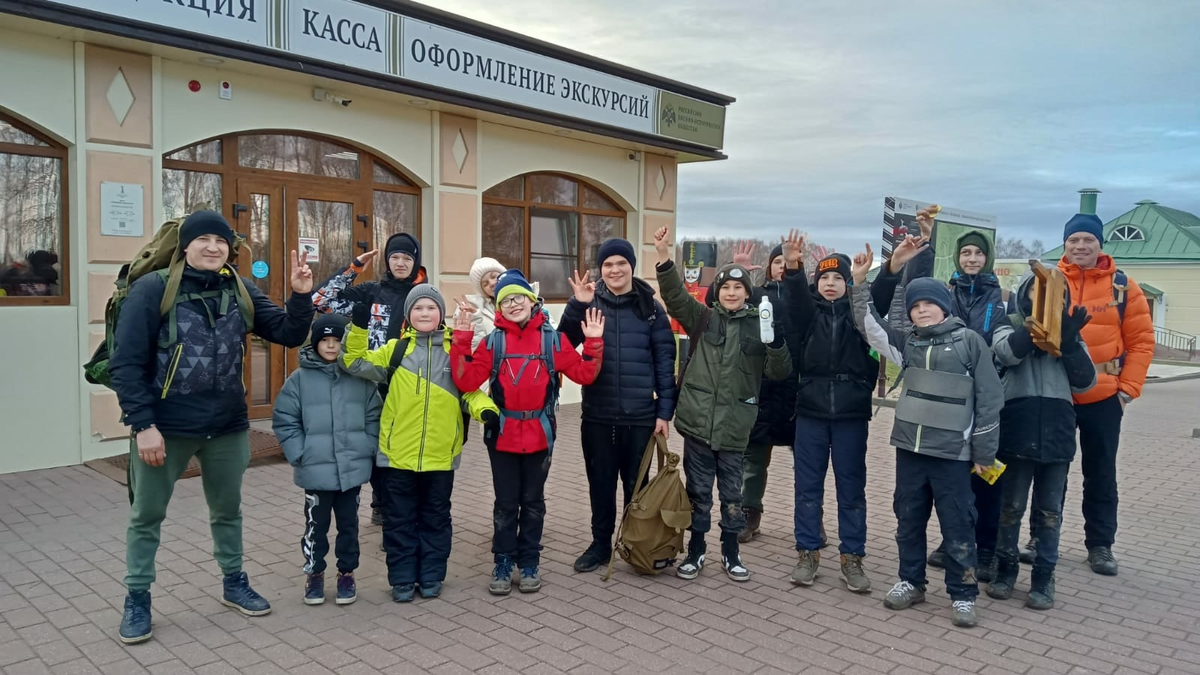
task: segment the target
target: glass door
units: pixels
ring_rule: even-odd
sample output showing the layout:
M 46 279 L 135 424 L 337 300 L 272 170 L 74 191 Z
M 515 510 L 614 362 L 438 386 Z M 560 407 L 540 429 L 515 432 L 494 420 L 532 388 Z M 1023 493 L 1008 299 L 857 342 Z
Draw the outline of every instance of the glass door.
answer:
M 290 289 L 284 238 L 285 214 L 282 184 L 268 181 L 238 180 L 237 203 L 232 206 L 235 228 L 241 234 L 247 237 L 252 255 L 238 261 L 239 274 L 253 281 L 256 287 L 274 303 L 281 305 Z M 250 419 L 270 418 L 275 395 L 281 388 L 286 375 L 284 365 L 284 349 L 252 334 L 247 337 L 243 374 Z

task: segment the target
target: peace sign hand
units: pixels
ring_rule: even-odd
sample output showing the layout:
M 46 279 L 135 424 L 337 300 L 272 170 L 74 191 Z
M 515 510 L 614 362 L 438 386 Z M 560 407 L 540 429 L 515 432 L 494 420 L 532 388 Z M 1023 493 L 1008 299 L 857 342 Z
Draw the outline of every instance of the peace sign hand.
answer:
M 599 309 L 593 307 L 587 310 L 583 327 L 583 333 L 586 338 L 602 338 L 604 334 L 605 319 L 602 313 Z
M 594 299 L 596 284 L 590 281 L 589 273 L 585 270 L 582 274 L 576 269 L 572 277 L 568 277 L 568 281 L 573 289 L 573 295 L 576 300 L 584 304 L 590 304 Z
M 307 263 L 308 251 L 298 254 L 295 249 L 290 252 L 291 266 L 290 281 L 293 292 L 300 294 L 307 294 L 312 292 L 313 284 L 313 275 L 311 270 Z

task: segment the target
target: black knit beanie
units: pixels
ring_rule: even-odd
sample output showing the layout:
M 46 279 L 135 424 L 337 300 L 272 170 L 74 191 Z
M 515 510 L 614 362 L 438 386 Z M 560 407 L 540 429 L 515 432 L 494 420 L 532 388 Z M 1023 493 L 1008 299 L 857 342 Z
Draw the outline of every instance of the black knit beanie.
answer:
M 232 249 L 235 235 L 227 220 L 220 214 L 214 211 L 202 210 L 189 214 L 179 229 L 179 247 L 180 257 L 183 257 L 183 252 L 194 239 L 204 235 L 212 234 L 224 238 Z

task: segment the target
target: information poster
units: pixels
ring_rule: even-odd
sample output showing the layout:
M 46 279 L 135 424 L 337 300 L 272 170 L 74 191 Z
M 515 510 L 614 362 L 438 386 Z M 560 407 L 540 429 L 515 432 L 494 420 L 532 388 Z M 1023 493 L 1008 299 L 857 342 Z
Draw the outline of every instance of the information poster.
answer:
M 144 233 L 143 208 L 143 200 L 144 190 L 142 185 L 110 182 L 102 182 L 100 186 L 100 231 L 102 235 L 109 236 L 142 237 Z

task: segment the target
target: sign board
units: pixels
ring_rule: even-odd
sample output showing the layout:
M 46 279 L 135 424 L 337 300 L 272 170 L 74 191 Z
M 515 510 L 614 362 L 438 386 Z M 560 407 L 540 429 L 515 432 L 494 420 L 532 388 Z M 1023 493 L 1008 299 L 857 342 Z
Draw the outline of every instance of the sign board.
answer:
M 107 236 L 141 237 L 144 235 L 143 202 L 143 185 L 111 182 L 102 182 L 100 186 L 100 234 Z
M 685 281 L 694 283 L 693 276 L 703 285 L 711 284 L 717 274 L 718 256 L 718 249 L 717 242 L 712 240 L 687 240 L 682 243 L 682 264 Z
M 240 43 L 361 70 L 378 76 L 399 79 L 613 127 L 675 139 L 719 149 L 723 146 L 726 108 L 648 85 L 350 0 L 47 0 L 51 2 L 216 39 Z
M 299 247 L 298 256 L 307 253 L 306 263 L 309 264 L 315 263 L 320 261 L 320 241 L 316 238 L 298 237 L 298 243 Z
M 994 264 L 994 271 L 1001 289 L 1010 292 L 1015 292 L 1021 279 L 1028 271 L 1030 266 L 1028 260 L 1025 259 L 1021 260 L 1008 260 L 996 261 Z

